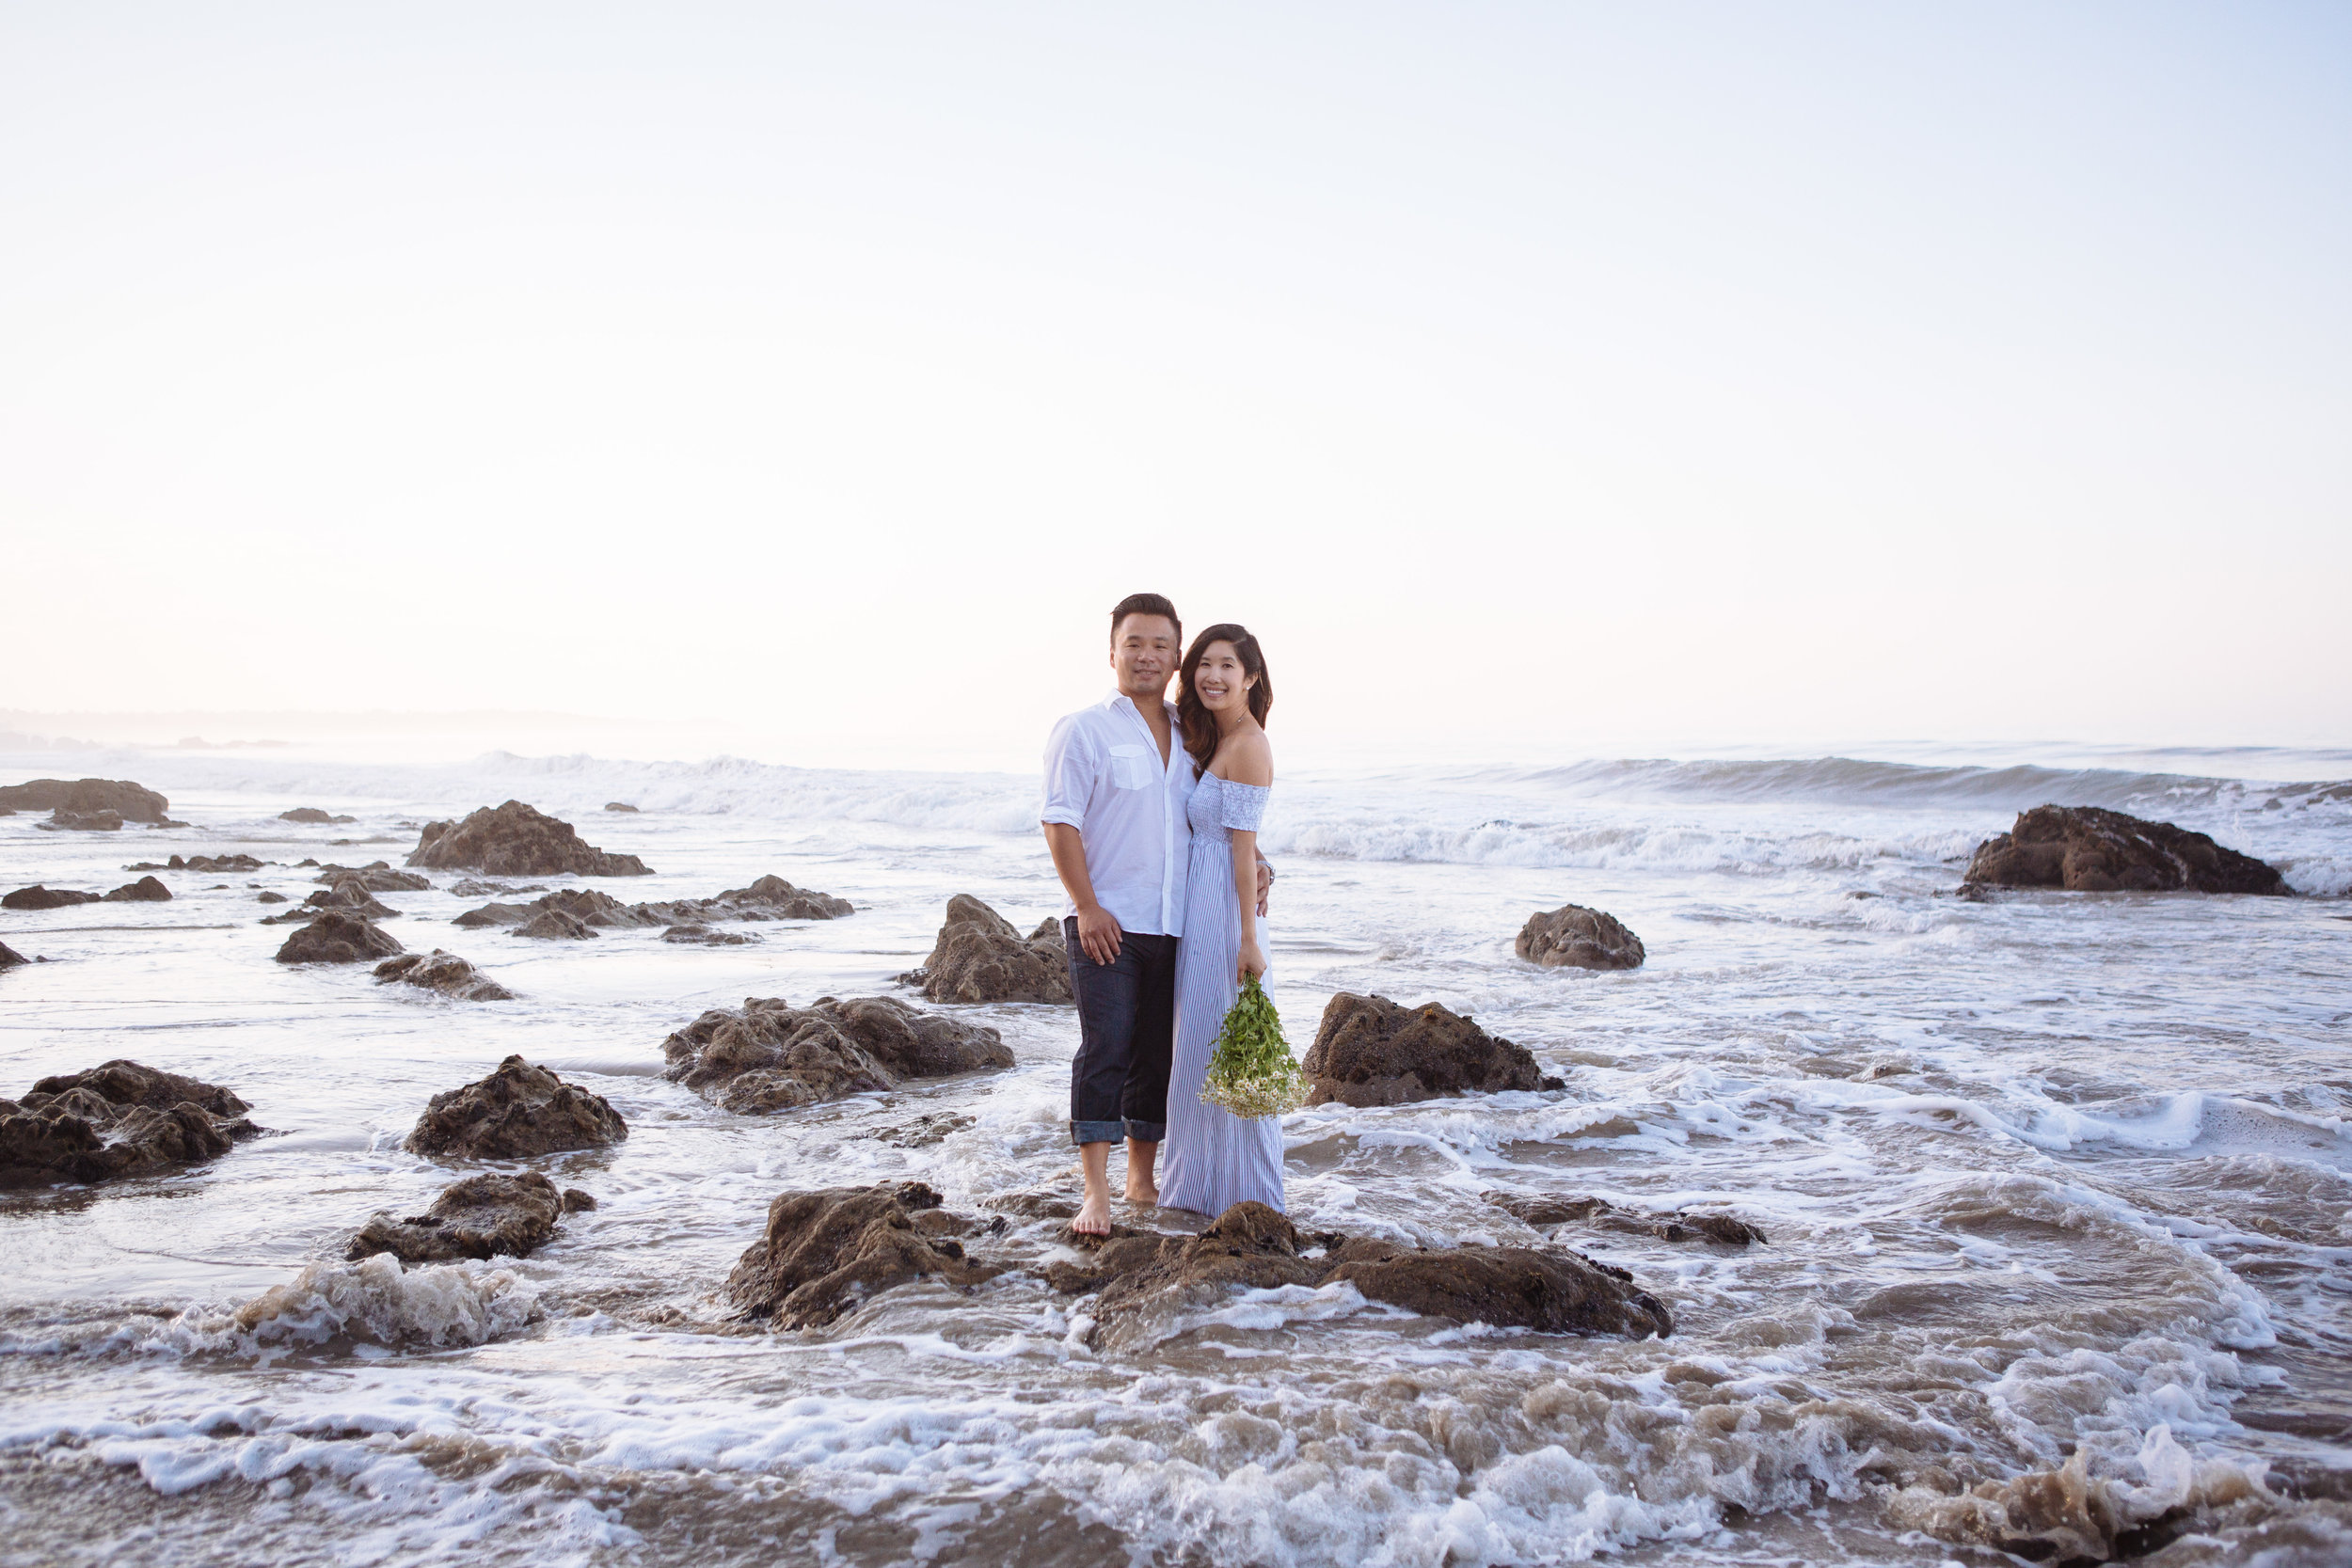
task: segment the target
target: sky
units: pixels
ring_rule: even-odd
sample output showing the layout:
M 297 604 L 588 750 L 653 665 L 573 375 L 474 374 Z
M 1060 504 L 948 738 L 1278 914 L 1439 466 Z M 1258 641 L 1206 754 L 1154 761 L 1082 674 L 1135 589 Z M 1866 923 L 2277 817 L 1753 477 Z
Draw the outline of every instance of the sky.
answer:
M 696 736 L 779 762 L 1032 755 L 1053 717 L 1105 692 L 1107 606 L 1143 588 L 1259 633 L 1277 681 L 1277 752 L 1403 761 L 2045 738 L 2154 745 L 2352 745 L 2352 10 L 2337 5 L 922 5 L 0 6 L 0 703 L 20 713 L 556 712 Z

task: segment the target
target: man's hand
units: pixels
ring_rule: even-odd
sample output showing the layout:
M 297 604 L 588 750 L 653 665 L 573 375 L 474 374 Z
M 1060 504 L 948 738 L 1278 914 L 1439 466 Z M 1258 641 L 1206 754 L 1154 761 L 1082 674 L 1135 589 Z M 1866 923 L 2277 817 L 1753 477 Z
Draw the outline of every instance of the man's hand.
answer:
M 1270 895 L 1270 890 L 1274 880 L 1274 873 L 1270 864 L 1261 855 L 1257 862 L 1257 898 L 1256 914 L 1262 918 L 1267 916 Z
M 1089 958 L 1098 964 L 1106 966 L 1116 962 L 1122 947 L 1122 933 L 1116 917 L 1098 904 L 1079 911 L 1076 916 L 1081 948 Z

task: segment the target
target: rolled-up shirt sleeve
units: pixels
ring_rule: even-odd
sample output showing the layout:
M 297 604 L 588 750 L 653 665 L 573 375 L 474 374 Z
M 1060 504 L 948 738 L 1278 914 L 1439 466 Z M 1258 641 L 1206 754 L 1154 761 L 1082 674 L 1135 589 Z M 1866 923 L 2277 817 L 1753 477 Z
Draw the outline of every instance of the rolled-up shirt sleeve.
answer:
M 1075 715 L 1059 721 L 1050 736 L 1044 754 L 1044 794 L 1040 821 L 1047 824 L 1059 823 L 1084 829 L 1086 809 L 1099 768 L 1089 739 Z

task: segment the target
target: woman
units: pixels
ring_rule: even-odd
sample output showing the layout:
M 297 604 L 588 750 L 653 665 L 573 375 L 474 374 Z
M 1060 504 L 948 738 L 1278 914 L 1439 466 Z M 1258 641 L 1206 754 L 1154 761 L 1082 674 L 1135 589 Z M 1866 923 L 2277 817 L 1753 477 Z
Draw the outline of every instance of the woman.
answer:
M 1243 626 L 1222 623 L 1199 634 L 1180 667 L 1178 706 L 1184 745 L 1202 772 L 1188 809 L 1191 841 L 1187 901 L 1176 963 L 1176 1016 L 1160 1204 L 1216 1216 L 1234 1203 L 1252 1199 L 1283 1210 L 1281 1138 L 1277 1118 L 1244 1120 L 1199 1099 L 1211 1056 L 1244 974 L 1263 975 L 1268 966 L 1257 926 L 1256 832 L 1273 782 L 1271 752 L 1263 724 L 1271 705 L 1271 686 L 1261 646 Z

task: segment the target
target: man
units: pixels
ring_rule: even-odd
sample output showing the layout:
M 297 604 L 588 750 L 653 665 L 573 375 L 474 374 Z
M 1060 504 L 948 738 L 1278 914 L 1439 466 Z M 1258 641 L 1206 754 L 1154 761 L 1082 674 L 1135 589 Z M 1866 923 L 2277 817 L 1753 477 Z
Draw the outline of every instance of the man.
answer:
M 1063 925 L 1083 1039 L 1073 1066 L 1071 1133 L 1080 1151 L 1086 1196 L 1073 1227 L 1081 1234 L 1109 1234 L 1108 1153 L 1123 1135 L 1128 1152 L 1124 1196 L 1130 1203 L 1155 1203 L 1155 1161 L 1164 1131 L 1172 1044 L 1176 953 L 1185 899 L 1190 832 L 1185 815 L 1196 780 L 1166 688 L 1182 659 L 1181 623 L 1171 603 L 1162 595 L 1139 593 L 1112 610 L 1110 660 L 1118 689 L 1106 701 L 1062 719 L 1047 743 L 1041 823 L 1052 861 L 1068 896 Z M 1272 872 L 1261 863 L 1261 904 Z

